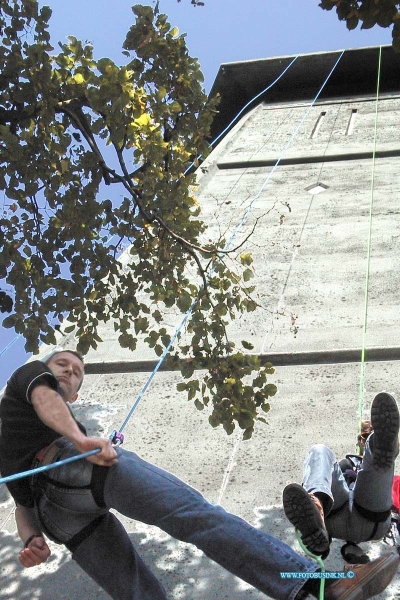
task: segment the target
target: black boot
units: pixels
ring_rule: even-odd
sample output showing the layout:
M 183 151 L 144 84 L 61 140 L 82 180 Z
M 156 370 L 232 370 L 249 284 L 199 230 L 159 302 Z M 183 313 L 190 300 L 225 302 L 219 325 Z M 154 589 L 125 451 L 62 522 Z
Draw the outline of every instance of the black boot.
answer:
M 398 453 L 399 447 L 398 441 L 400 421 L 399 411 L 395 399 L 389 394 L 385 392 L 381 392 L 376 395 L 372 403 L 371 410 L 371 420 L 373 432 L 369 439 L 369 443 L 373 458 L 374 467 L 379 471 L 386 471 L 391 468 Z

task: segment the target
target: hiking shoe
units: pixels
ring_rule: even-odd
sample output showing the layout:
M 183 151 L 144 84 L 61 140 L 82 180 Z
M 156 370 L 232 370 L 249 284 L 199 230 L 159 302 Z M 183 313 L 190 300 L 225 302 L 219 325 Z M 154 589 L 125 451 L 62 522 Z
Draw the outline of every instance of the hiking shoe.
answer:
M 389 553 L 381 556 L 377 559 L 366 564 L 353 566 L 347 570 L 349 575 L 346 579 L 330 580 L 326 580 L 325 595 L 325 600 L 366 600 L 379 594 L 385 590 L 395 575 L 400 562 L 400 559 L 397 553 Z
M 288 519 L 300 533 L 302 541 L 308 550 L 312 553 L 326 558 L 329 553 L 330 542 L 329 535 L 325 527 L 323 507 L 319 499 L 313 494 L 309 493 L 299 484 L 292 483 L 286 486 L 283 491 L 283 506 L 285 514 Z
M 381 392 L 376 395 L 371 406 L 371 420 L 373 432 L 371 448 L 373 456 L 373 465 L 379 471 L 386 471 L 391 468 L 395 459 L 398 449 L 398 441 L 400 417 L 396 401 L 391 395 L 385 392 Z

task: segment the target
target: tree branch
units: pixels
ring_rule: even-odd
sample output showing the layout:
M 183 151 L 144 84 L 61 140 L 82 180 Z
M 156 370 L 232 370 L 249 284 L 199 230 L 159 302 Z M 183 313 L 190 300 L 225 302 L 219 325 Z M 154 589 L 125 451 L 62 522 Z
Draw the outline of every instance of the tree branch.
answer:
M 108 185 L 111 183 L 109 175 L 109 171 L 102 155 L 98 147 L 84 113 L 83 114 L 82 105 L 88 105 L 87 102 L 83 104 L 80 99 L 74 99 L 64 102 L 59 102 L 57 105 L 59 111 L 69 116 L 86 140 L 92 150 L 97 156 L 99 160 L 99 165 L 102 170 L 104 182 Z

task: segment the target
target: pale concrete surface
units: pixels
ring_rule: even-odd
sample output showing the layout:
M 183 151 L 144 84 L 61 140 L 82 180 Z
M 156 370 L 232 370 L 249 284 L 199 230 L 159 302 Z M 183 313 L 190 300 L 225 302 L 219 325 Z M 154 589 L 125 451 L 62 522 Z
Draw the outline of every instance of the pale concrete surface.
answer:
M 273 400 L 268 426 L 260 425 L 253 440 L 243 443 L 235 433 L 229 438 L 221 430 L 213 430 L 208 426 L 205 414 L 195 411 L 190 404 L 178 400 L 172 386 L 179 378 L 166 373 L 159 374 L 148 396 L 144 398 L 126 430 L 126 448 L 135 450 L 145 458 L 173 472 L 201 491 L 213 502 L 219 501 L 228 510 L 241 516 L 257 527 L 263 528 L 298 549 L 293 530 L 284 517 L 281 501 L 282 488 L 290 481 L 300 481 L 304 456 L 310 444 L 316 442 L 328 442 L 340 458 L 353 448 L 355 439 L 359 369 L 357 365 L 334 365 L 321 367 L 280 368 L 274 377 L 280 392 Z M 171 600 L 260 600 L 265 596 L 247 586 L 210 561 L 194 548 L 173 540 L 155 528 L 122 518 L 139 551 L 168 590 Z M 48 566 L 28 571 L 19 567 L 16 559 L 20 544 L 16 537 L 14 523 L 11 517 L 2 528 L 0 599 L 10 600 L 39 598 L 43 600 L 80 598 L 106 600 L 109 596 L 101 590 L 69 559 L 68 553 L 52 543 L 54 554 Z M 132 399 L 143 384 L 144 376 L 89 376 L 82 391 L 82 401 L 89 409 L 77 407 L 77 417 L 88 423 L 91 434 L 107 432 L 122 422 Z M 366 411 L 376 390 L 387 388 L 400 396 L 400 373 L 395 363 L 381 363 L 366 366 Z M 328 569 L 341 570 L 343 565 L 339 552 L 341 542 L 335 541 L 326 564 Z M 381 543 L 363 544 L 373 557 L 390 549 Z M 400 582 L 398 577 L 381 598 L 394 599 Z M 11 501 L 2 501 L 0 520 L 2 524 L 11 509 Z M 121 386 L 127 392 L 123 400 L 120 395 Z
M 240 244 L 260 216 L 255 235 L 240 252 L 252 250 L 254 257 L 254 279 L 261 308 L 238 319 L 228 330 L 239 346 L 242 339 L 251 339 L 255 352 L 319 350 L 361 347 L 362 337 L 369 210 L 371 199 L 371 161 L 356 156 L 372 149 L 374 100 L 363 97 L 321 102 L 312 109 L 300 129 L 288 154 L 294 164 L 283 164 L 273 171 L 259 162 L 278 159 L 306 108 L 293 103 L 260 105 L 244 117 L 207 160 L 208 172 L 199 176 L 200 186 L 196 194 L 211 227 L 210 234 L 215 240 L 222 231 L 228 240 L 255 197 L 259 195 L 248 220 L 236 235 L 234 244 Z M 293 529 L 283 515 L 281 491 L 289 481 L 301 481 L 302 463 L 311 443 L 328 443 L 340 458 L 354 448 L 358 419 L 360 364 L 339 365 L 282 367 L 270 379 L 278 385 L 278 395 L 272 399 L 268 426 L 260 424 L 252 440 L 243 443 L 236 432 L 228 438 L 221 429 L 213 430 L 207 423 L 208 413 L 198 411 L 174 390 L 181 377 L 176 373 L 158 373 L 126 429 L 125 447 L 138 452 L 146 459 L 168 469 L 204 493 L 206 497 L 298 548 Z M 400 186 L 397 157 L 384 157 L 376 162 L 368 312 L 367 346 L 399 345 L 398 306 L 400 233 L 398 199 Z M 158 530 L 124 519 L 126 526 L 140 552 L 167 589 L 171 600 L 260 600 L 265 596 L 234 578 L 191 547 L 174 541 Z M 0 487 L 0 600 L 54 600 L 105 600 L 109 597 L 71 561 L 67 552 L 53 544 L 54 554 L 48 565 L 28 571 L 18 567 L 17 554 L 21 544 L 16 538 L 11 501 L 4 487 Z M 82 404 L 75 406 L 78 418 L 89 424 L 89 433 L 103 435 L 119 427 L 146 381 L 147 374 L 88 375 L 81 394 Z M 400 399 L 400 362 L 368 363 L 365 374 L 364 416 L 368 415 L 373 394 L 385 388 Z M 96 352 L 90 352 L 87 361 L 143 360 L 154 356 L 141 342 L 135 354 L 119 348 L 112 325 L 100 331 L 104 341 Z M 380 106 L 378 139 L 381 149 L 400 150 L 397 131 L 398 98 L 384 99 Z M 342 542 L 335 541 L 326 563 L 327 569 L 341 570 L 343 565 L 339 550 Z M 382 600 L 399 600 L 400 574 L 381 596 Z M 304 188 L 319 180 L 330 187 L 319 196 L 311 196 Z M 380 543 L 362 545 L 374 557 L 391 549 Z M 345 135 L 352 108 L 358 110 L 352 137 Z M 172 331 L 182 316 L 167 312 L 167 328 Z M 310 138 L 321 111 L 326 112 L 318 137 Z M 344 152 L 353 155 L 353 160 L 335 160 Z M 316 156 L 322 157 L 321 162 L 306 162 Z M 74 340 L 59 340 L 71 348 Z

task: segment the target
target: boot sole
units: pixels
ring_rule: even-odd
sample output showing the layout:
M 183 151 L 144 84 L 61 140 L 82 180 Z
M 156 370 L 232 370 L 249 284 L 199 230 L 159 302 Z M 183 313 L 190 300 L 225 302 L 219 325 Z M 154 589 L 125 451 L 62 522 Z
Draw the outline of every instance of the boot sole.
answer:
M 322 524 L 318 510 L 304 488 L 298 484 L 290 484 L 283 490 L 283 506 L 285 514 L 288 519 L 300 533 L 302 541 L 308 550 L 314 554 L 319 555 L 323 555 L 330 551 L 329 536 L 325 528 Z
M 371 421 L 374 432 L 373 439 L 373 464 L 376 469 L 380 471 L 386 471 L 392 467 L 395 457 L 398 441 L 400 419 L 397 404 L 394 398 L 389 394 L 385 392 L 381 392 L 374 397 L 371 408 Z

